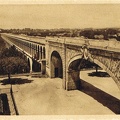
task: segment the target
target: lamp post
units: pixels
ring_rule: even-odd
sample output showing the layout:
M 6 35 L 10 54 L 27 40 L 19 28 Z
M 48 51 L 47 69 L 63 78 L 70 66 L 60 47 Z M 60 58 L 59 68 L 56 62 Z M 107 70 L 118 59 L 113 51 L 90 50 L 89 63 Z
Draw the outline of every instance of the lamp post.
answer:
M 8 72 L 8 79 L 10 86 L 10 91 L 12 94 L 12 85 L 10 76 L 10 72 Z

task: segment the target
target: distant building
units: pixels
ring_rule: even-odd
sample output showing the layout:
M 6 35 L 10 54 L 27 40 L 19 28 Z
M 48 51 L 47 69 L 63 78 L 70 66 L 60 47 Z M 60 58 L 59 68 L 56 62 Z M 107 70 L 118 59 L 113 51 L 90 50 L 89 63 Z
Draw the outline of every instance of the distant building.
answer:
M 117 34 L 112 34 L 114 35 L 108 34 L 108 38 L 111 39 L 116 39 L 117 38 Z
M 97 39 L 104 39 L 104 35 L 94 35 L 94 38 Z

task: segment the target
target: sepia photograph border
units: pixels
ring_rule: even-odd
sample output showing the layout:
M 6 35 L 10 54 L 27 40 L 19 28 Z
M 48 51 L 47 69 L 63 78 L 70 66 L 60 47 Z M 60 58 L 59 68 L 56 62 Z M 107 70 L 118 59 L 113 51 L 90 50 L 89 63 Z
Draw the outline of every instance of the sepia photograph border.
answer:
M 20 115 L 18 116 L 0 116 L 0 120 L 120 120 L 120 115 Z M 30 4 L 120 4 L 120 0 L 0 0 L 0 5 L 6 4 L 10 5 L 15 4 L 19 5 L 22 4 L 22 5 L 27 4 L 25 5 Z

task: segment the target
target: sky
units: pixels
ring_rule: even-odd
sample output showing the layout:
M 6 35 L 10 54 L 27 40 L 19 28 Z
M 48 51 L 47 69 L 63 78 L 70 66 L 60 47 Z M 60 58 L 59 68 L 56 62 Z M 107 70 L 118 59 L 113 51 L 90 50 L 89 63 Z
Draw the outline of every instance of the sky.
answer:
M 24 28 L 41 29 L 45 29 L 64 28 L 80 28 L 78 29 L 85 28 L 98 28 L 115 27 L 120 28 L 120 4 L 13 4 L 0 4 L 0 28 L 5 29 L 9 29 L 13 28 L 20 29 Z

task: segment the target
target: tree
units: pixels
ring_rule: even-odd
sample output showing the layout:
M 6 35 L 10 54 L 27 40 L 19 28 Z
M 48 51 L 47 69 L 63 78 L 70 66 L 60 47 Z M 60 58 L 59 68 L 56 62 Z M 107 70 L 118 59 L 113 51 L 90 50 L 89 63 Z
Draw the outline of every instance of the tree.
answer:
M 8 73 L 12 74 L 21 73 L 28 72 L 29 70 L 28 64 L 22 59 L 19 57 L 10 57 L 6 58 L 0 59 L 0 74 L 8 74 Z
M 27 62 L 28 61 L 21 57 L 22 56 L 22 52 L 21 54 L 20 52 L 16 50 L 15 46 L 10 47 L 8 50 L 8 48 L 2 51 L 0 55 L 0 74 L 9 74 L 7 73 L 12 74 L 20 73 L 29 72 L 29 67 Z

